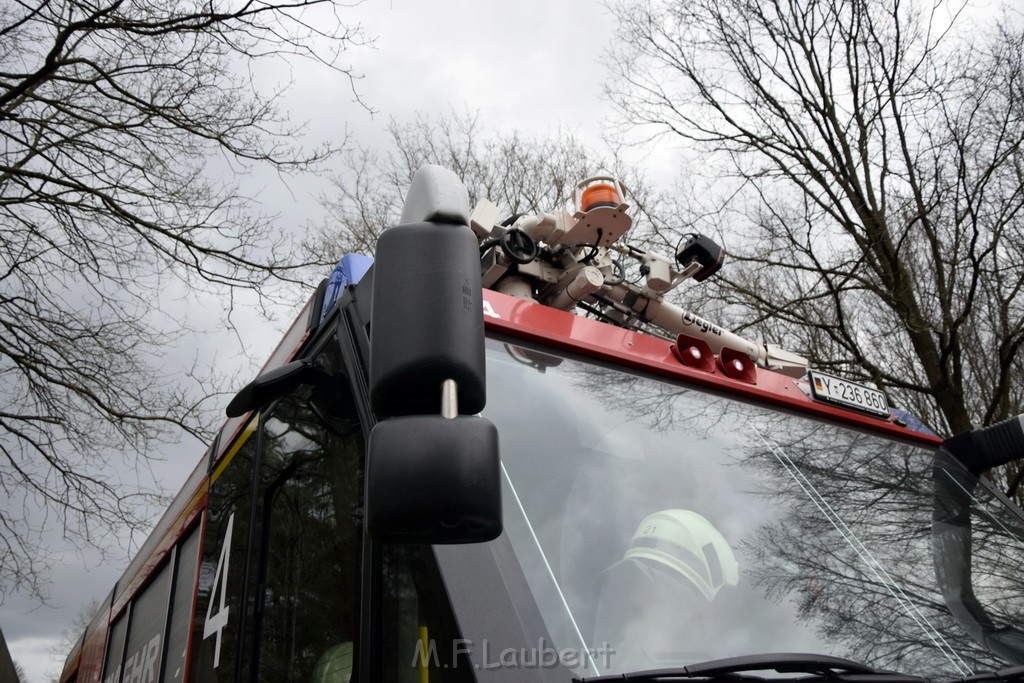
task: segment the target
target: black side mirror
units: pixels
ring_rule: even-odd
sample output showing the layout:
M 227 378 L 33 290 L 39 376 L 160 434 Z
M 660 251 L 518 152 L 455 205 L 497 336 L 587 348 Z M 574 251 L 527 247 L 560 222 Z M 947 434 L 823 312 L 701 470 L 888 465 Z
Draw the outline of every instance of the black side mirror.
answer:
M 501 534 L 500 464 L 498 456 L 498 433 L 493 424 L 480 417 L 460 416 L 448 419 L 438 416 L 399 416 L 379 423 L 371 433 L 369 448 L 371 454 L 367 474 L 371 500 L 367 512 L 368 531 L 374 539 L 385 541 L 439 543 L 470 543 L 490 540 Z
M 373 271 L 370 323 L 370 394 L 373 411 L 382 419 L 371 432 L 368 449 L 366 513 L 370 536 L 387 542 L 468 543 L 494 539 L 501 532 L 500 467 L 497 430 L 488 420 L 473 415 L 482 410 L 486 402 L 484 336 L 479 248 L 476 236 L 469 227 L 468 191 L 454 173 L 437 166 L 425 166 L 416 173 L 407 198 L 401 225 L 386 230 L 378 241 Z

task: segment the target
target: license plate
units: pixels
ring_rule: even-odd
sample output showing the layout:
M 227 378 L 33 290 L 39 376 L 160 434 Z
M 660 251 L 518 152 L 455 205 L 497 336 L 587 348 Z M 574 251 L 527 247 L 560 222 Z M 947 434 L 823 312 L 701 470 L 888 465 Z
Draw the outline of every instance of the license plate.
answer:
M 890 414 L 885 396 L 881 391 L 827 374 L 811 370 L 808 374 L 812 398 L 817 400 L 860 410 L 882 417 L 888 418 Z

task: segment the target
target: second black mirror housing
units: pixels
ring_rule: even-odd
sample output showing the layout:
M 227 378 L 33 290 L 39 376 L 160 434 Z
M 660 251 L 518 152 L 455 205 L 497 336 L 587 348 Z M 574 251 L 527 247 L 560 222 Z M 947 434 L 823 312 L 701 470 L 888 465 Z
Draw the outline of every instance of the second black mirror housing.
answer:
M 368 448 L 367 483 L 367 527 L 372 539 L 387 542 L 446 544 L 484 542 L 496 538 L 502 531 L 500 466 L 497 429 L 487 419 L 473 416 L 446 418 L 439 415 L 396 417 L 379 423 L 371 431 Z

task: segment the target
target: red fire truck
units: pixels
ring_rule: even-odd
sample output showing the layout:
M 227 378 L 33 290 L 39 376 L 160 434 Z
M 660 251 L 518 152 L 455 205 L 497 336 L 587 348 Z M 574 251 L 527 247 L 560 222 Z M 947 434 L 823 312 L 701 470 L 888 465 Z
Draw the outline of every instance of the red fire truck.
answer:
M 884 392 L 812 369 L 803 358 L 763 342 L 744 339 L 670 303 L 672 287 L 712 276 L 722 263 L 723 251 L 705 236 L 690 235 L 671 258 L 631 246 L 625 189 L 612 177 L 580 182 L 570 206 L 551 213 L 503 217 L 486 200 L 470 211 L 464 185 L 448 170 L 425 166 L 413 181 L 400 224 L 384 232 L 374 259 L 347 256 L 311 299 L 259 376 L 231 401 L 228 421 L 68 657 L 61 683 L 442 681 L 757 680 L 779 677 L 834 681 L 1013 680 L 1024 665 L 1024 514 L 985 479 L 984 470 L 1024 455 L 1021 418 L 943 441 L 888 407 Z

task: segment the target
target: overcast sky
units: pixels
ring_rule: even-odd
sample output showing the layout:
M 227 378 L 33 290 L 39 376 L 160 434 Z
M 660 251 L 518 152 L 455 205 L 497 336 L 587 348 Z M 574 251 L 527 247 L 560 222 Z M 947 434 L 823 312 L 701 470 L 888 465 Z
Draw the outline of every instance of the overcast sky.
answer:
M 385 128 L 390 117 L 405 121 L 417 113 L 442 114 L 451 109 L 477 111 L 486 129 L 508 131 L 515 129 L 543 134 L 560 129 L 574 131 L 583 141 L 598 147 L 612 109 L 602 96 L 602 83 L 608 75 L 599 61 L 612 36 L 613 22 L 606 9 L 591 1 L 519 0 L 515 2 L 487 4 L 466 0 L 419 2 L 411 0 L 369 0 L 344 12 L 377 41 L 374 49 L 359 49 L 348 54 L 355 71 L 365 76 L 357 85 L 361 98 L 378 113 L 372 115 L 355 103 L 347 80 L 333 73 L 297 65 L 291 75 L 296 80 L 287 100 L 294 120 L 308 120 L 311 138 L 331 138 L 347 131 L 364 146 L 385 143 Z M 61 668 L 64 659 L 47 655 L 82 604 L 105 597 L 128 561 L 124 550 L 114 547 L 106 560 L 54 542 L 50 592 L 53 607 L 41 607 L 25 595 L 10 596 L 0 608 L 0 623 L 13 655 L 35 683 Z M 197 347 L 216 348 L 218 360 L 227 366 L 240 367 L 269 354 L 289 321 L 290 311 L 282 311 L 271 324 L 254 315 L 238 314 L 248 347 L 244 356 L 234 335 L 196 340 Z M 291 182 L 287 189 L 270 181 L 252 192 L 262 197 L 267 211 L 282 214 L 286 228 L 297 230 L 304 220 L 318 216 L 314 195 L 323 185 Z M 184 443 L 166 449 L 155 469 L 156 479 L 171 493 L 176 492 L 201 455 L 201 445 Z M 655 175 L 667 175 L 673 164 L 673 150 L 663 148 L 646 162 Z M 285 81 L 290 75 L 284 70 L 259 75 L 270 80 Z M 196 326 L 214 328 L 215 320 Z

